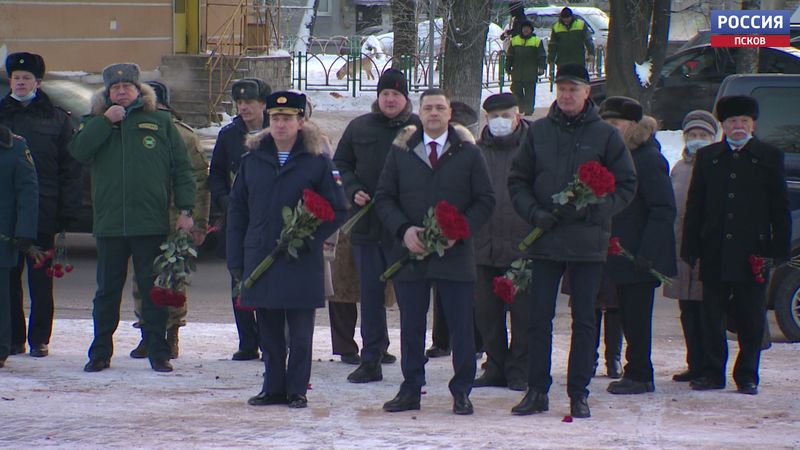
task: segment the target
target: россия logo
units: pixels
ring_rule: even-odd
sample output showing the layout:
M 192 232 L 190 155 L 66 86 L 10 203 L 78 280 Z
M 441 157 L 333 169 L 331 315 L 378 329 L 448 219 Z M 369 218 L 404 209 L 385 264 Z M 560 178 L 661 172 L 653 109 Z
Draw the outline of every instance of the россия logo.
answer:
M 711 12 L 711 47 L 790 47 L 790 20 L 791 12 L 782 10 L 719 10 Z

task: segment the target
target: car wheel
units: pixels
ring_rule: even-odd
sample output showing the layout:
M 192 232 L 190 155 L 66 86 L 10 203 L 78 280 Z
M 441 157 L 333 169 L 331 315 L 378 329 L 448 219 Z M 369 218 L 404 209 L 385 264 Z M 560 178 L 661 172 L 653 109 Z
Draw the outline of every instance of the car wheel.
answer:
M 783 333 L 789 341 L 796 342 L 800 341 L 800 271 L 796 270 L 792 270 L 781 282 L 775 292 L 774 306 L 777 322 Z

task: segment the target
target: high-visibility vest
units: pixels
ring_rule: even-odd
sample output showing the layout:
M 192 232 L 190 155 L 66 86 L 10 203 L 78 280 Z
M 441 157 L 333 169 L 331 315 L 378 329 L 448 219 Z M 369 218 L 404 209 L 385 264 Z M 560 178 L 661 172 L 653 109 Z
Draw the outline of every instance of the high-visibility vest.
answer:
M 585 26 L 585 22 L 580 19 L 575 19 L 571 25 L 569 29 L 560 21 L 557 21 L 553 26 L 553 32 L 565 32 L 577 30 L 583 30 Z
M 518 35 L 511 38 L 511 46 L 525 46 L 538 47 L 540 44 L 540 39 L 536 36 L 531 36 L 526 39 L 521 36 L 522 35 Z

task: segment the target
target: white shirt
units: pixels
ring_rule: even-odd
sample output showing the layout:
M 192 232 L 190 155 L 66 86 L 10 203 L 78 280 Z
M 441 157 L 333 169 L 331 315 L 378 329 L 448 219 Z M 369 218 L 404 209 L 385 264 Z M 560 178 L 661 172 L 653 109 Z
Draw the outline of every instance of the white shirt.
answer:
M 430 154 L 430 142 L 437 142 L 437 159 L 443 154 L 443 150 L 448 138 L 448 133 L 447 129 L 444 133 L 434 140 L 425 133 L 423 133 L 423 142 L 425 146 L 427 154 Z

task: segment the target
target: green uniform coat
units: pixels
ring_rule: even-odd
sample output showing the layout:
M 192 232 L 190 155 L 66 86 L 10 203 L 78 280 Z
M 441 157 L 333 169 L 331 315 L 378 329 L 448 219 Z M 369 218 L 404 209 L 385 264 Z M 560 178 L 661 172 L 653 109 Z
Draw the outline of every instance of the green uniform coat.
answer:
M 560 20 L 553 25 L 548 46 L 549 62 L 558 66 L 569 64 L 575 64 L 586 65 L 586 53 L 593 55 L 595 50 L 591 32 L 582 19 L 575 18 L 568 29 Z

